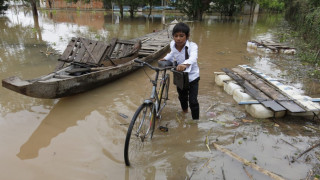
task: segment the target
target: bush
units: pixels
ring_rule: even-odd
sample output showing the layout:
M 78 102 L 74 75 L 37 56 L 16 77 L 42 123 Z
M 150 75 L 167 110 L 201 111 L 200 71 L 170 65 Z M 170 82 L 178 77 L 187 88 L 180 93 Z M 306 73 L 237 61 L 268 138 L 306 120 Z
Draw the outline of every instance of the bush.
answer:
M 6 0 L 0 0 L 0 15 L 2 12 L 3 14 L 5 10 L 6 11 L 8 9 L 8 5 Z
M 319 51 L 320 47 L 320 0 L 307 0 L 309 1 L 302 0 L 295 0 L 289 4 L 287 4 L 286 17 L 288 21 L 295 29 L 303 39 L 309 46 L 303 50 L 307 53 L 301 55 L 301 60 L 311 63 L 316 64 L 320 62 L 320 58 L 317 52 Z M 317 55 L 315 56 L 315 52 Z

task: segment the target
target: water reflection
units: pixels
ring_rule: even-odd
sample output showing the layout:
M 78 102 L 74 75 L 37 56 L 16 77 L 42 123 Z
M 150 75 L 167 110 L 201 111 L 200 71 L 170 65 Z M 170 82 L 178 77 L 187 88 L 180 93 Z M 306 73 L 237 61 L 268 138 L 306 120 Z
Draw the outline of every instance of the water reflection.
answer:
M 52 139 L 61 133 L 65 132 L 67 128 L 71 127 L 76 125 L 78 120 L 84 119 L 86 115 L 90 114 L 90 112 L 94 110 L 83 106 L 83 102 L 80 101 L 84 99 L 74 97 L 62 99 L 52 108 L 47 116 L 43 119 L 41 123 L 29 138 L 27 142 L 26 142 L 21 146 L 20 151 L 17 155 L 21 160 L 28 159 L 32 159 L 38 157 L 39 149 L 49 146 Z
M 104 127 L 103 132 L 108 132 L 110 129 L 110 133 L 113 134 L 112 128 L 116 128 L 120 130 L 121 138 L 123 138 L 126 131 L 126 126 L 121 127 L 121 123 L 127 125 L 129 119 L 124 119 L 117 114 L 121 113 L 129 115 L 128 109 L 124 107 L 134 103 L 136 97 L 132 96 L 127 96 L 128 92 L 120 90 L 117 86 L 120 83 L 115 83 L 106 88 L 104 87 L 96 89 L 91 92 L 77 95 L 60 99 L 53 107 L 47 115 L 41 122 L 40 124 L 31 135 L 27 141 L 20 147 L 20 152 L 16 155 L 21 159 L 33 159 L 38 157 L 40 149 L 48 147 L 53 139 L 59 135 L 64 133 L 68 128 L 79 125 L 79 121 L 87 119 L 94 111 L 107 118 L 108 122 L 108 127 Z M 121 163 L 118 157 L 114 157 L 114 153 L 110 152 L 111 147 L 105 147 L 102 153 L 115 162 Z M 122 142 L 119 142 L 116 136 L 111 136 L 112 141 L 110 146 L 122 146 Z M 134 85 L 131 79 L 127 79 L 127 85 L 133 87 Z M 114 101 L 107 103 L 102 99 Z M 134 105 L 133 109 L 137 107 Z
M 189 22 L 191 29 L 191 40 L 199 45 L 199 64 L 201 75 L 199 98 L 201 112 L 200 116 L 202 121 L 196 124 L 188 124 L 183 121 L 191 118 L 189 114 L 178 122 L 176 114 L 180 111 L 175 88 L 172 84 L 169 95 L 170 99 L 164 111 L 162 122 L 169 127 L 168 133 L 156 131 L 143 167 L 126 168 L 123 162 L 123 145 L 128 124 L 138 105 L 150 95 L 150 82 L 142 70 L 97 89 L 71 97 L 54 100 L 46 100 L 31 98 L 0 88 L 0 127 L 5 136 L 1 136 L 0 141 L 4 144 L 0 154 L 3 160 L 0 167 L 5 172 L 0 177 L 11 177 L 15 179 L 30 173 L 26 171 L 35 167 L 31 174 L 37 176 L 33 179 L 60 179 L 58 171 L 75 179 L 151 179 L 184 179 L 192 174 L 194 169 L 199 169 L 192 176 L 196 179 L 221 179 L 221 165 L 230 177 L 247 178 L 237 163 L 211 148 L 210 153 L 204 142 L 205 136 L 209 137 L 210 142 L 217 142 L 249 160 L 254 156 L 267 168 L 292 179 L 295 177 L 302 178 L 304 172 L 311 166 L 300 163 L 287 166 L 288 160 L 283 160 L 282 156 L 294 154 L 296 150 L 290 149 L 288 145 L 277 141 L 278 137 L 297 145 L 299 149 L 305 149 L 307 145 L 318 138 L 312 133 L 306 132 L 303 126 L 307 124 L 299 118 L 294 119 L 290 117 L 275 121 L 281 127 L 275 127 L 273 120 L 257 121 L 250 124 L 240 123 L 243 118 L 252 118 L 245 113 L 244 108 L 236 104 L 230 95 L 214 84 L 213 73 L 224 67 L 232 68 L 240 64 L 248 64 L 267 74 L 280 77 L 284 80 L 294 84 L 298 88 L 307 87 L 308 80 L 287 76 L 295 73 L 285 68 L 286 57 L 249 52 L 245 49 L 247 41 L 258 38 L 273 39 L 272 27 L 280 21 L 283 17 L 260 15 L 256 17 L 243 16 L 232 18 L 226 18 L 218 16 L 207 16 L 203 22 Z M 92 39 L 108 41 L 112 37 L 127 39 L 135 38 L 158 29 L 162 29 L 162 22 L 170 22 L 172 17 L 155 16 L 149 19 L 142 15 L 132 20 L 128 18 L 119 19 L 118 15 L 98 11 L 94 12 L 66 11 L 40 11 L 38 20 L 33 19 L 31 11 L 11 9 L 6 16 L 0 17 L 0 72 L 0 78 L 17 75 L 25 79 L 47 74 L 53 70 L 57 62 L 58 54 L 64 50 L 71 37 L 82 36 Z M 319 97 L 319 84 L 315 83 L 304 91 Z M 255 179 L 264 179 L 259 173 L 253 172 Z M 212 119 L 207 116 L 207 112 L 213 112 L 217 115 Z M 119 113 L 127 114 L 128 118 L 120 117 Z M 281 166 L 283 172 L 279 172 L 277 163 Z M 49 55 L 42 52 L 49 51 L 54 53 Z M 146 70 L 147 74 L 152 75 L 151 71 Z M 40 168 L 42 173 L 38 177 Z

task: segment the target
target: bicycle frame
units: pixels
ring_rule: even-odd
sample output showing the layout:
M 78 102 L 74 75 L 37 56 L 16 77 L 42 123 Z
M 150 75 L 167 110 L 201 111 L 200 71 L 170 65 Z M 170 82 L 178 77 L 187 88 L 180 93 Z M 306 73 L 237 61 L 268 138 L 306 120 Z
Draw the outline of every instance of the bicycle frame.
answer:
M 156 90 L 157 90 L 157 83 L 160 71 L 161 70 L 156 70 L 156 75 L 154 80 L 151 80 L 151 81 L 153 85 L 150 97 L 150 99 L 147 99 L 143 102 L 146 104 L 154 103 L 155 104 L 155 108 L 154 106 L 156 113 L 157 116 L 158 118 L 162 110 L 165 105 L 161 108 L 159 107 L 160 105 L 159 95 L 158 94 Z M 165 77 L 167 68 L 166 70 L 165 68 L 162 72 L 161 83 L 165 83 Z
M 153 80 L 150 77 L 150 81 L 152 84 L 152 89 L 151 93 L 150 98 L 145 100 L 139 107 L 136 111 L 132 119 L 127 132 L 125 143 L 124 156 L 127 167 L 130 165 L 130 149 L 134 149 L 143 147 L 143 142 L 149 138 L 152 139 L 153 134 L 155 127 L 155 122 L 157 117 L 160 122 L 161 118 L 160 113 L 165 106 L 168 99 L 168 93 L 170 78 L 170 76 L 166 73 L 168 69 L 172 69 L 172 67 L 166 67 L 162 68 L 154 67 L 147 63 L 136 59 L 134 62 L 139 63 L 141 67 L 145 65 L 152 69 L 156 71 L 156 74 Z M 135 141 L 130 142 L 131 137 Z M 161 80 L 160 83 L 158 81 L 160 76 Z M 129 145 L 133 143 L 133 147 Z M 165 96 L 162 96 L 164 93 L 165 92 Z M 157 88 L 159 83 L 159 89 Z M 161 108 L 161 104 L 163 104 Z M 133 157 L 134 160 L 134 154 Z
M 172 69 L 173 67 L 158 68 L 154 67 L 147 63 L 139 60 L 133 60 L 137 63 L 141 63 L 140 64 L 141 67 L 145 65 L 152 69 L 156 71 L 156 75 L 154 79 L 155 80 L 150 80 L 153 86 L 152 85 L 152 89 L 151 94 L 149 99 L 144 100 L 143 104 L 154 104 L 155 106 L 153 107 L 156 114 L 156 117 L 160 117 L 160 114 L 165 105 L 165 102 L 163 106 L 163 107 L 160 108 L 160 102 L 159 95 L 157 92 L 157 84 L 160 72 L 162 72 L 161 79 L 161 83 L 165 83 L 165 81 L 166 73 L 168 69 Z M 160 93 L 162 93 L 161 91 Z

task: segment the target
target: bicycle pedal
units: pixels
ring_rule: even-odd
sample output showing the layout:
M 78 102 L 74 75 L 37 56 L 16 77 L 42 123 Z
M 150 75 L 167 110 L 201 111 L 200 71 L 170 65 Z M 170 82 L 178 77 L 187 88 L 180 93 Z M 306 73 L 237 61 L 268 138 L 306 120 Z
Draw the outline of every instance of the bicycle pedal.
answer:
M 160 126 L 159 129 L 164 132 L 168 132 L 168 128 L 163 126 Z

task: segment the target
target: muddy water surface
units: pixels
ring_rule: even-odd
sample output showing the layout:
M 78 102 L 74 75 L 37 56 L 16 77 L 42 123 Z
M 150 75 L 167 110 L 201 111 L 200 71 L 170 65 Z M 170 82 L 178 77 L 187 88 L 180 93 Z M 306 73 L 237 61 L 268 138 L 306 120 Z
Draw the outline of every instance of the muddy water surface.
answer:
M 199 45 L 199 63 L 201 74 L 199 97 L 201 111 L 199 123 L 192 122 L 190 114 L 182 115 L 174 86 L 170 88 L 170 100 L 163 112 L 161 125 L 165 125 L 170 129 L 167 133 L 156 131 L 152 142 L 146 146 L 149 150 L 142 165 L 138 167 L 125 167 L 123 157 L 124 140 L 128 125 L 138 105 L 150 95 L 150 82 L 144 71 L 140 70 L 128 76 L 91 91 L 70 97 L 52 100 L 37 99 L 24 96 L 0 87 L 0 170 L 0 179 L 28 179 L 32 180 L 49 179 L 184 179 L 188 177 L 192 179 L 242 179 L 248 179 L 250 174 L 255 179 L 270 179 L 269 177 L 231 158 L 225 154 L 213 148 L 212 143 L 216 143 L 232 151 L 238 155 L 286 179 L 298 179 L 305 178 L 309 170 L 316 166 L 319 161 L 319 151 L 312 151 L 295 163 L 291 163 L 290 159 L 314 144 L 319 138 L 319 134 L 305 125 L 318 126 L 311 121 L 301 117 L 289 117 L 272 120 L 257 120 L 246 113 L 244 107 L 237 105 L 230 95 L 224 92 L 222 88 L 215 85 L 213 73 L 224 67 L 232 68 L 240 64 L 248 64 L 271 76 L 283 79 L 307 95 L 320 98 L 319 84 L 297 73 L 289 64 L 290 56 L 267 55 L 247 50 L 246 43 L 252 39 L 261 39 L 274 40 L 273 32 L 276 26 L 282 20 L 281 16 L 258 16 L 251 21 L 245 16 L 229 19 L 221 19 L 216 16 L 207 16 L 203 22 L 189 23 L 191 30 L 191 40 Z M 10 9 L 5 16 L 0 16 L 0 79 L 12 76 L 18 76 L 24 79 L 32 78 L 49 73 L 53 70 L 57 62 L 58 55 L 62 53 L 71 37 L 81 36 L 99 40 L 109 40 L 114 37 L 125 39 L 135 38 L 162 28 L 161 19 L 156 16 L 149 21 L 143 16 L 133 19 L 119 20 L 116 15 L 102 12 L 91 12 L 41 11 L 38 21 L 34 19 L 30 11 L 22 9 Z M 242 119 L 253 120 L 248 123 L 243 123 Z M 146 69 L 146 73 L 152 76 L 153 72 Z M 121 117 L 119 113 L 127 115 L 128 118 Z M 168 22 L 174 17 L 170 17 L 165 20 Z M 210 144 L 208 149 L 206 142 Z

